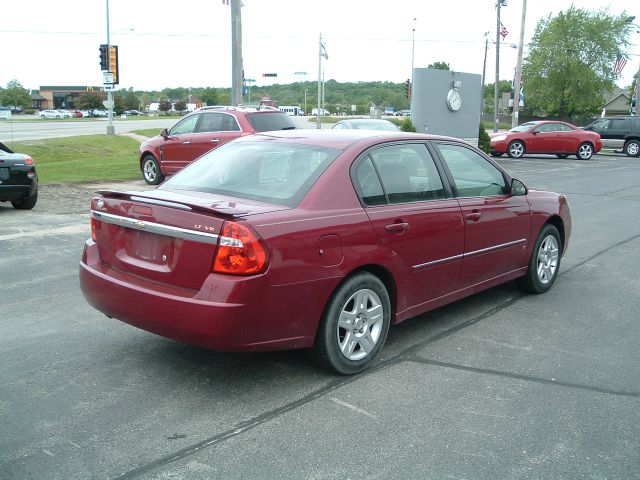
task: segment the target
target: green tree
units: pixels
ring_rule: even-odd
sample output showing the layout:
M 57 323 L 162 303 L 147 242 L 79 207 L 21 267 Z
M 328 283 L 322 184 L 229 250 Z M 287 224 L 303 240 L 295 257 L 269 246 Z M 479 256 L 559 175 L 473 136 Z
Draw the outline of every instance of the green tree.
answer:
M 212 106 L 218 104 L 218 98 L 217 93 L 215 88 L 208 87 L 200 90 L 196 95 L 199 99 L 203 101 L 207 105 Z
M 140 107 L 140 101 L 137 95 L 133 91 L 129 90 L 130 91 L 125 91 L 121 92 L 123 102 L 124 110 L 138 110 Z
M 28 90 L 24 88 L 20 82 L 14 79 L 8 82 L 6 89 L 1 91 L 0 104 L 8 106 L 17 106 L 23 108 L 27 108 L 31 107 L 31 98 Z
M 479 128 L 479 136 L 478 147 L 486 153 L 490 153 L 490 137 L 481 121 Z
M 624 12 L 618 16 L 612 16 L 606 11 L 591 12 L 572 6 L 566 11 L 562 11 L 555 18 L 550 16 L 539 21 L 529 46 L 529 54 L 523 64 L 523 81 L 525 87 L 527 110 L 542 111 L 547 114 L 564 118 L 593 115 L 601 110 L 605 100 L 605 95 L 613 89 L 616 77 L 613 68 L 616 58 L 628 45 L 629 30 L 628 15 Z
M 442 61 L 437 61 L 428 65 L 427 68 L 434 69 L 451 71 L 450 65 L 446 62 Z
M 404 132 L 416 132 L 416 128 L 409 117 L 403 119 L 401 124 L 400 125 L 400 130 Z
M 83 110 L 87 110 L 102 109 L 105 98 L 104 94 L 101 92 L 96 92 L 91 91 L 87 92 L 84 92 L 79 95 L 75 103 L 77 108 Z
M 164 113 L 165 114 L 171 110 L 172 105 L 170 100 L 164 99 L 159 102 L 159 111 Z

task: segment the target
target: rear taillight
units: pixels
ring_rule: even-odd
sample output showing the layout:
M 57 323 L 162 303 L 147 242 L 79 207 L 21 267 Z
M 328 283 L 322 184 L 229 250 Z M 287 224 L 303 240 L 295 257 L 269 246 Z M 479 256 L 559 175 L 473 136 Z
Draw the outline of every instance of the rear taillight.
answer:
M 212 271 L 218 273 L 238 275 L 249 275 L 261 273 L 266 270 L 269 262 L 269 255 L 266 247 L 256 233 L 248 226 L 234 222 L 228 221 L 223 224 L 220 234 L 220 238 L 214 260 Z
M 94 242 L 98 241 L 97 240 L 97 230 L 98 224 L 97 226 L 98 221 L 92 216 L 91 221 L 91 237 Z
M 35 164 L 34 160 L 29 156 L 25 156 L 25 165 L 30 166 Z

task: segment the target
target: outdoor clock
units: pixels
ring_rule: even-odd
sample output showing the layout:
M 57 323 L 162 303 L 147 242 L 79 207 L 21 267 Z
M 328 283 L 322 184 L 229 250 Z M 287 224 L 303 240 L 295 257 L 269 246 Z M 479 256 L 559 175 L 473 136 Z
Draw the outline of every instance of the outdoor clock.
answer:
M 448 91 L 446 102 L 447 100 L 447 105 L 450 111 L 454 112 L 459 110 L 462 105 L 462 94 L 457 88 L 453 88 Z

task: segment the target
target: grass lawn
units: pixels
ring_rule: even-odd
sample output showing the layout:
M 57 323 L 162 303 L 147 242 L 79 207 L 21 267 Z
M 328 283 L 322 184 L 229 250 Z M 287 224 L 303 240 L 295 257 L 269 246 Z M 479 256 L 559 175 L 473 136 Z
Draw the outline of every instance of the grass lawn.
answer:
M 136 130 L 132 132 L 134 133 L 145 136 L 150 138 L 154 136 L 159 135 L 162 129 L 158 128 L 154 128 L 150 129 L 146 129 Z
M 99 181 L 132 180 L 141 178 L 138 158 L 139 152 L 139 142 L 129 137 L 123 136 L 92 135 L 16 142 L 12 143 L 12 149 L 17 152 L 28 154 L 35 160 L 40 183 L 77 183 Z

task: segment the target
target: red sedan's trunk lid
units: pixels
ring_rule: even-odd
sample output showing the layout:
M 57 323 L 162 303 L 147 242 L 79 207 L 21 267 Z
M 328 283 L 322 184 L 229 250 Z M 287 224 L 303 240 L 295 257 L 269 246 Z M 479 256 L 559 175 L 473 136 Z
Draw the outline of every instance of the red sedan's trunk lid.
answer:
M 211 271 L 218 239 L 224 221 L 234 219 L 238 222 L 240 217 L 277 210 L 285 207 L 263 204 L 238 203 L 236 199 L 207 194 L 178 194 L 155 190 L 143 192 L 127 192 L 101 191 L 92 203 L 92 228 L 94 238 L 98 246 L 102 268 L 114 270 L 164 284 L 197 291 Z

